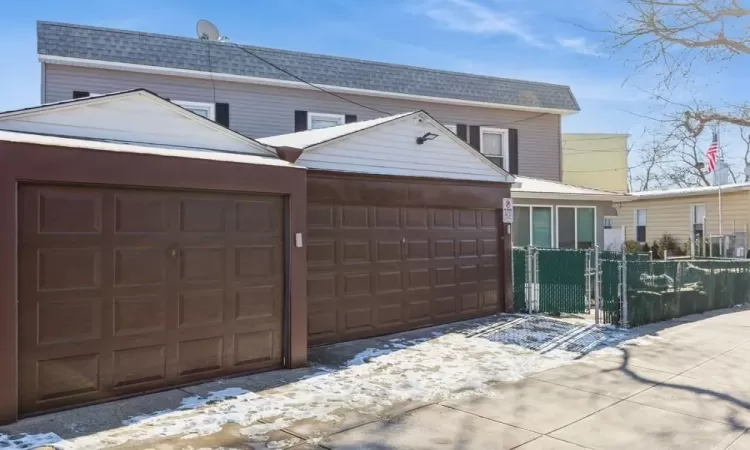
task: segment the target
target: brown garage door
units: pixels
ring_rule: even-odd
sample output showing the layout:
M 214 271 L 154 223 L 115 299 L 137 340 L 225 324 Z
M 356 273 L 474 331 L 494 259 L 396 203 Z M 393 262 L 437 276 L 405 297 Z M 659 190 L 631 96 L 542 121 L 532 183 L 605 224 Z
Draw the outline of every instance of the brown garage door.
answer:
M 106 188 L 39 186 L 22 186 L 19 201 L 20 264 L 19 285 L 20 311 L 20 406 L 22 414 L 170 386 L 232 373 L 272 368 L 281 366 L 284 282 L 283 198 L 271 196 L 248 196 Z
M 308 267 L 309 331 L 311 344 L 342 341 L 485 315 L 498 310 L 499 285 L 496 211 L 488 209 L 450 209 L 310 204 L 308 211 Z

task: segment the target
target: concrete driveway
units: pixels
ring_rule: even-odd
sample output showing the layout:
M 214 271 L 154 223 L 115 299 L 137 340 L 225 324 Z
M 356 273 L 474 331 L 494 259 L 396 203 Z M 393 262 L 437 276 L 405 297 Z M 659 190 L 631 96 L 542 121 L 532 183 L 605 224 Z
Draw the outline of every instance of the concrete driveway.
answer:
M 188 448 L 385 450 L 390 449 L 607 449 L 611 448 L 696 449 L 750 448 L 750 309 L 736 308 L 626 331 L 608 327 L 596 327 L 579 320 L 556 320 L 542 317 L 503 315 L 380 338 L 311 349 L 311 368 L 276 372 L 230 379 L 38 417 L 0 428 L 0 448 L 80 448 L 165 449 Z

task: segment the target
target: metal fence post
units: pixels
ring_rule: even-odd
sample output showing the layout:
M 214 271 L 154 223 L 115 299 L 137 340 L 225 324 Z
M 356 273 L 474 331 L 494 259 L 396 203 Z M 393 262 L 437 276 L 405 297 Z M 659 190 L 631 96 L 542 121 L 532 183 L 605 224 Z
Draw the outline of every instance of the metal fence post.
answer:
M 595 325 L 600 323 L 601 292 L 601 288 L 600 267 L 600 259 L 599 248 L 597 244 L 594 249 L 594 259 L 595 281 L 594 303 L 595 311 Z
M 533 274 L 532 261 L 532 249 L 528 247 L 525 250 L 526 265 L 525 282 L 525 289 L 526 295 L 525 294 L 526 309 L 528 314 L 532 313 L 531 307 L 533 299 L 532 300 L 533 286 L 533 279 L 532 272 Z
M 584 269 L 585 277 L 585 311 L 590 313 L 591 303 L 591 267 L 592 261 L 591 254 L 591 250 L 587 250 L 585 254 L 585 265 Z
M 621 280 L 621 325 L 624 327 L 628 327 L 629 320 L 628 319 L 628 310 L 627 287 L 627 261 L 625 249 L 624 244 L 622 249 L 621 264 L 621 270 L 620 274 Z

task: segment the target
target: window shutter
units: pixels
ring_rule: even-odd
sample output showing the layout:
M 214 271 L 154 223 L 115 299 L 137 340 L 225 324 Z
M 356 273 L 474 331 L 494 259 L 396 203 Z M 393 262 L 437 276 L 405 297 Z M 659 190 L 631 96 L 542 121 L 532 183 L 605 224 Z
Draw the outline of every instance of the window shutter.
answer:
M 215 118 L 217 123 L 226 127 L 229 128 L 230 123 L 229 120 L 229 103 L 215 103 Z
M 509 159 L 509 172 L 514 175 L 516 175 L 519 173 L 518 166 L 518 129 L 508 129 L 509 153 L 508 151 Z
M 90 95 L 90 93 L 85 91 L 73 91 L 73 99 L 83 98 L 91 96 Z
M 345 114 L 345 124 L 357 122 L 357 116 L 355 115 L 351 115 L 347 114 L 346 116 Z
M 466 124 L 457 124 L 456 127 L 456 133 L 459 138 L 466 142 L 468 142 L 467 126 Z
M 295 110 L 295 132 L 307 130 L 307 111 Z
M 480 151 L 480 126 L 469 126 L 469 138 L 468 142 L 475 150 Z

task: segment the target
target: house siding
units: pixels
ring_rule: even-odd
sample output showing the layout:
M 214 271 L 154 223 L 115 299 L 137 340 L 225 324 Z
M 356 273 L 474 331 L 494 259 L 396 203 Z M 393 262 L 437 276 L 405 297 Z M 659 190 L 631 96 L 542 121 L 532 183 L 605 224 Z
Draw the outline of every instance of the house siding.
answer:
M 427 119 L 418 122 L 420 115 L 413 115 L 357 132 L 306 150 L 295 163 L 313 169 L 342 172 L 366 173 L 370 174 L 470 180 L 497 182 L 506 182 L 509 177 L 490 162 L 470 148 L 452 133 L 448 133 Z M 415 137 L 423 135 L 428 132 L 438 134 L 437 138 L 420 145 L 416 143 Z
M 325 93 L 311 90 L 266 86 L 241 83 L 195 79 L 130 72 L 46 64 L 44 103 L 70 99 L 75 89 L 99 94 L 137 88 L 145 88 L 172 100 L 204 102 L 225 102 L 230 104 L 230 128 L 248 136 L 258 138 L 294 132 L 294 110 L 301 110 L 324 113 L 355 114 L 359 121 L 372 119 L 386 115 L 338 99 Z M 351 100 L 391 114 L 395 114 L 423 109 L 444 124 L 465 124 L 517 129 L 519 137 L 519 174 L 557 181 L 561 181 L 561 116 L 557 114 L 538 113 L 466 106 L 352 95 L 345 95 Z
M 704 196 L 678 197 L 642 200 L 638 200 L 621 204 L 618 208 L 618 216 L 613 219 L 613 226 L 625 226 L 626 232 L 626 240 L 635 240 L 635 209 L 647 209 L 646 230 L 646 241 L 650 244 L 667 233 L 677 240 L 682 246 L 691 238 L 691 205 L 702 204 L 706 205 L 706 236 L 719 233 L 718 202 L 718 195 Z M 750 223 L 750 191 L 722 194 L 722 230 L 724 234 L 730 234 L 734 231 L 745 231 Z
M 628 169 L 627 165 L 628 143 L 628 135 L 618 134 L 566 134 L 562 135 L 562 181 L 565 183 L 585 187 L 620 192 L 627 192 L 628 186 Z
M 596 244 L 601 247 L 603 244 L 603 224 L 604 216 L 611 216 L 614 211 L 612 202 L 577 201 L 573 200 L 551 200 L 541 199 L 513 198 L 514 207 L 533 206 L 553 206 L 553 237 L 554 245 L 557 246 L 556 238 L 557 216 L 557 206 L 569 206 L 592 207 L 596 208 Z

